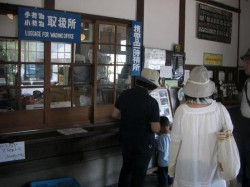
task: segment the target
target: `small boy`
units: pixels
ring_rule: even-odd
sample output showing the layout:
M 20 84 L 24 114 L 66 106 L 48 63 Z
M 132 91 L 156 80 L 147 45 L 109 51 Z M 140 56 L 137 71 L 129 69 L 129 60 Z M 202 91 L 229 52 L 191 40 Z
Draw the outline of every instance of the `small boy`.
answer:
M 171 126 L 168 118 L 164 116 L 161 116 L 160 119 L 161 130 L 157 139 L 157 143 L 158 159 L 158 174 L 159 186 L 162 187 L 172 187 L 173 182 L 173 178 L 169 177 L 168 174 L 168 167 L 169 151 L 170 147 L 169 149 L 171 139 L 170 138 L 170 130 Z

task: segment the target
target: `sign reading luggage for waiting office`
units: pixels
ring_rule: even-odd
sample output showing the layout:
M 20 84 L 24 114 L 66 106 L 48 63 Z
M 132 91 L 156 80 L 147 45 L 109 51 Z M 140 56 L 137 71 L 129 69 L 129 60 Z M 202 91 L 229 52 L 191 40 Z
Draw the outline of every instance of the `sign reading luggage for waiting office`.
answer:
M 53 11 L 40 9 L 28 8 L 19 7 L 18 12 L 18 36 L 20 40 L 25 40 L 48 41 L 64 42 L 73 43 L 80 43 L 81 25 L 81 16 L 78 14 L 66 13 L 58 11 Z
M 220 42 L 227 43 L 231 43 L 232 25 L 232 14 L 231 12 L 216 8 L 202 4 L 199 4 L 198 13 L 198 30 L 197 32 L 198 38 L 203 39 Z

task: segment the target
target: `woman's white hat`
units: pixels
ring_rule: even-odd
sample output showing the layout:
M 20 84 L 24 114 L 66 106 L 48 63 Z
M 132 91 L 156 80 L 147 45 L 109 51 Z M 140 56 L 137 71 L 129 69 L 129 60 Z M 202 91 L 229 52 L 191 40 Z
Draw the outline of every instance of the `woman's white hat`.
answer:
M 184 94 L 190 97 L 197 98 L 203 98 L 211 96 L 213 94 L 215 90 L 215 86 L 214 82 L 209 79 L 209 75 L 207 69 L 203 66 L 196 66 L 198 67 L 193 68 L 190 74 L 190 76 L 185 85 L 183 89 Z
M 141 76 L 137 77 L 137 80 L 141 81 L 149 85 L 150 86 L 156 87 L 154 88 L 160 87 L 159 82 L 160 75 L 158 71 L 147 68 L 144 68 L 141 73 Z

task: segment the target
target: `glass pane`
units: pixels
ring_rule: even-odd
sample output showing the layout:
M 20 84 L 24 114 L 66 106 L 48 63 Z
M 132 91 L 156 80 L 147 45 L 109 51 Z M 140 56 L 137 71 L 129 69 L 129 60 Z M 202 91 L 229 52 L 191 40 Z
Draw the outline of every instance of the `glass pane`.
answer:
M 51 103 L 50 107 L 53 108 L 72 107 L 71 106 L 71 88 L 69 87 L 53 87 L 55 88 L 51 88 L 50 91 L 51 99 Z
M 125 46 L 117 46 L 116 62 L 118 64 L 130 64 L 131 62 L 131 47 Z
M 40 85 L 44 85 L 44 65 L 40 64 L 22 64 L 21 67 L 21 82 L 22 86 L 25 85 L 36 85 L 34 86 Z
M 58 46 L 57 48 L 58 44 L 53 42 L 51 44 L 51 52 L 53 53 L 57 53 L 58 52 L 58 48 L 57 50 Z
M 86 22 L 82 22 L 81 25 L 81 42 L 93 42 L 94 24 L 92 23 Z
M 113 25 L 100 24 L 99 27 L 99 43 L 110 44 L 114 44 L 115 42 L 115 26 Z
M 131 88 L 131 85 L 123 84 L 119 85 L 117 85 L 116 92 L 116 98 L 117 100 L 119 96 L 123 91 Z
M 71 44 L 63 43 L 52 42 L 51 45 L 51 62 L 68 63 L 72 62 L 71 61 Z
M 18 52 L 19 51 L 15 50 L 10 49 L 12 50 L 7 50 L 7 58 L 8 56 L 7 60 L 10 62 L 17 62 L 18 60 Z
M 131 83 L 130 66 L 117 66 L 116 69 L 116 79 L 118 79 L 117 82 L 119 84 L 131 84 Z
M 6 84 L 9 85 L 17 85 L 18 77 L 18 69 L 17 64 L 6 64 L 5 67 L 6 70 L 6 74 L 4 78 L 6 78 Z M 2 76 L 0 74 L 0 80 Z M 1 84 L 1 79 L 0 81 L 0 86 Z
M 99 86 L 97 93 L 97 104 L 112 104 L 113 102 L 113 86 Z
M 17 62 L 18 60 L 18 42 L 17 40 L 7 39 L 0 39 L 0 63 L 1 61 L 6 62 Z
M 92 96 L 93 94 L 92 87 L 89 87 L 79 86 L 74 88 L 74 102 L 75 106 L 88 106 L 92 105 Z
M 67 85 L 69 84 L 71 79 L 70 70 L 70 65 L 52 65 L 51 68 L 51 80 L 50 78 L 51 85 Z
M 97 82 L 103 84 L 112 84 L 114 81 L 114 66 L 110 65 L 108 66 L 100 65 L 98 66 L 97 67 Z
M 21 41 L 21 61 L 24 62 L 44 62 L 44 44 L 43 42 L 31 41 Z
M 65 52 L 65 48 L 63 48 L 67 46 L 65 45 L 64 47 L 64 44 L 60 43 L 56 44 L 58 45 L 57 48 L 58 52 L 60 53 L 64 53 Z
M 42 52 L 44 51 L 44 43 L 39 43 L 38 41 L 37 46 L 37 51 Z
M 117 38 L 116 42 L 117 41 L 116 43 L 119 45 L 131 45 L 131 28 L 127 27 L 119 26 L 117 26 Z
M 91 84 L 92 82 L 92 66 L 74 66 L 73 75 L 73 83 L 76 84 Z
M 99 45 L 98 61 L 98 63 L 109 63 L 109 61 L 107 61 L 107 60 L 102 57 L 105 56 L 103 57 L 107 56 L 111 56 L 110 55 L 115 53 L 115 50 L 113 45 Z
M 0 86 L 0 112 L 4 112 L 13 111 L 17 110 L 17 103 L 16 94 L 17 90 L 13 88 L 11 88 L 7 86 Z
M 16 85 L 17 84 L 16 80 L 17 82 L 17 65 L 15 64 L 1 64 L 0 67 L 0 86 L 12 85 Z
M 89 64 L 93 62 L 93 44 L 89 44 L 83 43 L 81 44 L 76 44 L 75 47 L 75 63 L 82 63 Z
M 71 53 L 71 44 L 65 44 L 65 52 L 67 53 Z
M 21 90 L 22 108 L 22 109 L 27 110 L 43 109 L 44 107 L 44 98 L 43 94 L 44 92 L 44 88 L 24 88 L 22 89 Z

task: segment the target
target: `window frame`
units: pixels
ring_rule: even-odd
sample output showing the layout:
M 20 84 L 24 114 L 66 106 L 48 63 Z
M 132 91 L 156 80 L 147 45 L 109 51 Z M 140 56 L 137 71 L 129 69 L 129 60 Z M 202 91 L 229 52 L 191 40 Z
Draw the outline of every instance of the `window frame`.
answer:
M 97 87 L 97 82 L 96 78 L 97 74 L 97 63 L 92 64 L 93 72 L 92 70 L 91 84 L 86 84 L 92 87 L 92 105 L 75 107 L 71 103 L 71 107 L 59 108 L 50 108 L 51 100 L 51 88 L 53 87 L 50 83 L 50 69 L 52 64 L 58 64 L 51 62 L 51 42 L 44 42 L 44 62 L 27 62 L 21 63 L 21 41 L 14 37 L 8 37 L 0 36 L 0 38 L 18 40 L 18 73 L 19 71 L 18 79 L 18 83 L 15 87 L 18 93 L 17 96 L 19 103 L 21 103 L 21 80 L 20 76 L 21 72 L 21 64 L 35 65 L 44 64 L 44 85 L 42 86 L 44 89 L 44 108 L 37 110 L 23 110 L 21 106 L 19 106 L 21 110 L 9 112 L 1 112 L 1 117 L 4 123 L 0 125 L 0 134 L 5 133 L 18 132 L 22 131 L 54 129 L 81 126 L 95 126 L 113 124 L 117 122 L 110 115 L 116 99 L 116 88 L 117 86 L 115 80 L 113 83 L 113 95 L 112 102 L 107 104 L 97 104 L 97 97 L 96 93 Z M 86 20 L 83 14 L 82 19 L 94 24 L 93 43 L 93 61 L 97 62 L 98 40 L 98 24 L 111 24 L 131 28 L 131 21 L 113 18 L 90 16 L 86 16 Z M 73 78 L 73 74 L 71 74 L 71 82 L 67 85 L 63 85 L 59 87 L 71 87 L 71 101 L 74 102 L 74 88 L 79 84 L 74 84 Z M 62 65 L 67 64 L 71 64 L 73 70 L 75 66 L 75 48 L 74 44 L 71 44 L 71 61 L 66 63 L 61 63 Z M 133 79 L 131 79 L 128 87 L 133 87 Z M 115 68 L 114 69 L 116 72 L 116 64 L 113 64 Z

